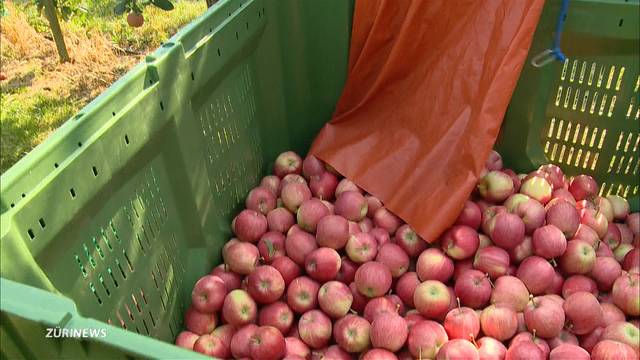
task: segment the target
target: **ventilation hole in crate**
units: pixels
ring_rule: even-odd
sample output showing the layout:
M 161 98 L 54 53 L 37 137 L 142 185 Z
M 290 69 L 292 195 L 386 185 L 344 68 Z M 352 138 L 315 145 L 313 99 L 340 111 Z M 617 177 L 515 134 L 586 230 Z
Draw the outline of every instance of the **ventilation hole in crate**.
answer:
M 133 272 L 134 270 L 134 269 L 130 260 L 126 251 L 127 250 L 123 250 L 123 254 L 126 260 L 130 271 Z
M 145 329 L 146 334 L 149 334 L 149 330 L 147 325 L 144 319 L 142 319 L 143 325 Z
M 572 88 L 569 86 L 567 86 L 567 90 L 565 96 L 564 102 L 563 103 L 563 107 L 565 108 L 569 107 L 568 106 L 572 91 Z
M 585 155 L 584 162 L 583 160 L 582 168 L 587 169 L 589 164 L 589 160 L 591 156 L 591 152 L 590 151 L 586 151 L 588 152 Z
M 584 129 L 581 141 L 580 142 L 580 143 L 583 147 L 586 143 L 587 138 L 589 133 L 589 128 L 587 125 Z
M 569 165 L 571 164 L 571 162 L 574 152 L 574 147 L 570 147 L 569 150 L 566 161 L 566 164 Z
M 121 273 L 121 274 L 126 281 L 127 277 L 127 276 L 120 263 L 118 259 L 115 259 L 116 264 L 119 269 Z
M 600 68 L 598 77 L 596 85 L 598 88 L 602 86 L 602 84 L 604 77 L 606 71 L 604 65 L 601 65 Z
M 217 50 L 218 57 L 219 56 L 220 58 L 221 54 L 221 51 L 219 47 Z
M 136 299 L 134 294 L 131 294 L 132 299 L 134 304 L 136 308 L 139 313 L 142 313 L 142 311 L 138 302 L 137 299 Z
M 94 268 L 96 267 L 96 263 L 89 251 L 86 245 L 86 244 L 83 243 L 82 245 L 86 256 L 88 259 L 92 267 Z
M 632 156 L 630 156 L 628 160 L 628 162 L 624 172 L 625 175 L 629 174 L 634 157 Z
M 155 276 L 154 271 L 155 270 L 151 270 L 151 274 L 154 284 L 157 290 L 158 289 L 159 289 L 158 283 Z
M 59 166 L 59 164 L 58 163 L 54 163 L 54 168 L 58 168 Z
M 82 142 L 78 142 L 78 147 L 82 147 Z
M 101 229 L 101 237 L 104 241 L 107 246 L 107 247 L 111 252 L 113 251 L 113 247 L 112 247 L 111 243 L 105 233 L 104 229 Z
M 246 28 L 248 31 L 249 27 L 249 22 L 246 22 Z
M 565 133 L 564 140 L 566 143 L 569 139 L 570 134 L 572 127 L 572 123 L 570 122 L 568 122 L 567 127 Z
M 624 20 L 625 19 L 621 18 L 618 23 L 618 26 L 621 27 L 622 27 Z
M 608 168 L 607 173 L 611 173 L 612 169 L 616 159 L 616 155 L 613 155 L 610 160 L 610 162 Z
M 575 91 L 574 99 L 572 105 L 572 110 L 576 110 L 577 108 L 578 101 L 580 96 L 580 88 L 576 88 L 576 93 Z
M 570 75 L 570 77 L 569 81 L 572 82 L 574 81 L 577 67 L 578 63 L 578 60 L 574 60 L 573 63 Z
M 98 171 L 96 167 L 94 166 L 93 165 L 92 170 L 94 177 L 97 177 L 98 173 Z
M 76 253 L 75 255 L 75 259 L 83 275 L 83 277 L 86 277 L 87 275 L 87 271 L 86 271 L 84 266 L 81 261 L 79 256 Z
M 135 321 L 135 320 L 134 316 L 127 303 L 125 303 L 124 306 L 130 319 L 133 321 Z
M 127 145 L 130 143 L 128 136 L 129 135 L 125 135 L 124 138 L 126 146 Z
M 159 101 L 161 102 L 159 104 L 162 112 L 164 109 L 163 101 Z
M 599 153 L 596 152 L 594 156 L 593 161 L 591 166 L 591 170 L 595 170 L 599 156 Z
M 545 144 L 544 150 L 545 154 L 548 154 L 550 143 L 548 140 Z
M 620 162 L 619 160 L 618 166 L 616 170 L 616 174 L 619 174 L 622 168 L 622 166 L 624 162 L 625 157 L 624 155 L 620 157 Z
M 159 265 L 160 264 L 156 263 L 156 268 L 158 271 L 158 272 L 161 282 L 164 282 L 164 276 L 162 270 Z
M 15 206 L 15 203 L 11 203 L 10 206 L 12 208 L 16 207 Z
M 594 61 L 591 66 L 591 68 L 588 80 L 588 84 L 590 87 L 593 83 L 593 79 L 594 79 L 595 72 L 597 65 Z
M 607 94 L 603 94 L 602 100 L 598 111 L 598 115 L 601 116 L 603 115 L 605 106 L 607 101 L 608 96 Z
M 92 240 L 93 243 L 100 257 L 100 258 L 104 259 L 104 254 L 97 241 L 95 237 L 93 237 Z
M 40 218 L 38 221 L 42 229 L 45 229 L 46 225 L 46 224 L 43 218 Z
M 619 151 L 621 146 L 622 140 L 624 136 L 624 132 L 620 132 L 619 135 L 618 141 L 616 145 L 616 151 Z
M 107 270 L 113 282 L 115 287 L 118 288 L 119 286 L 119 285 L 110 267 L 108 267 Z
M 237 31 L 235 34 L 236 36 L 237 41 L 239 39 L 239 35 Z
M 155 319 L 151 311 L 148 312 L 152 323 L 152 325 L 155 329 L 156 325 Z
M 579 84 L 582 84 L 584 79 L 584 77 L 586 70 L 587 66 L 587 62 L 585 61 L 583 61 L 581 68 L 579 79 Z
M 146 252 L 144 246 L 143 247 L 142 242 L 138 234 L 136 234 L 136 238 L 141 249 L 144 255 Z
M 561 150 L 558 158 L 558 162 L 561 163 L 563 162 L 564 158 L 564 154 L 566 149 L 566 145 L 563 144 L 561 148 Z
M 591 138 L 589 142 L 589 147 L 593 147 L 596 139 L 597 135 L 599 129 L 596 126 L 592 131 Z
M 148 236 L 145 228 L 144 225 L 141 225 L 142 233 L 148 246 L 151 247 L 151 242 L 149 236 Z
M 160 298 L 162 308 L 164 309 L 162 310 L 166 310 L 166 306 L 162 295 L 158 298 Z
M 141 296 L 145 304 L 148 305 L 148 302 L 144 293 L 143 289 L 141 287 L 140 292 Z
M 92 282 L 90 282 L 89 285 L 90 289 L 96 298 L 98 303 L 101 305 L 102 305 L 102 301 L 96 290 L 96 289 Z
M 616 91 L 619 91 L 621 87 L 623 80 L 625 71 L 625 67 L 623 65 L 620 69 L 616 83 L 615 88 Z
M 615 73 L 616 67 L 615 65 L 612 65 L 609 72 L 608 79 L 607 77 L 606 89 L 610 89 L 611 85 L 612 85 L 612 81 Z
M 636 140 L 633 148 L 632 151 L 635 152 L 637 151 L 638 147 L 640 144 L 640 133 L 636 134 Z
M 171 324 L 170 322 L 169 324 L 169 328 L 173 339 L 174 338 L 175 338 L 176 335 L 172 325 Z
M 72 199 L 76 197 L 76 193 L 74 189 L 72 188 L 69 190 L 70 194 L 70 195 Z
M 191 72 L 191 79 L 194 80 L 195 80 L 194 74 L 195 73 Z
M 110 296 L 110 291 L 108 287 L 106 285 L 102 276 L 103 275 L 99 275 L 99 280 L 107 295 L 108 296 Z

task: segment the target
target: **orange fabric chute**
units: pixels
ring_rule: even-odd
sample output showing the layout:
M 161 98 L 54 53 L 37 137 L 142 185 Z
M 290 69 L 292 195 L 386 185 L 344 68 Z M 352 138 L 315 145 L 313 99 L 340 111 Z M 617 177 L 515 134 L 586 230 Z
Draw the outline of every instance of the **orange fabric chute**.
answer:
M 311 153 L 325 161 L 370 193 L 381 199 L 387 207 L 412 226 L 425 240 L 432 242 L 454 221 L 474 186 L 498 134 L 503 117 L 525 60 L 544 4 L 544 0 L 357 0 L 354 14 L 348 78 L 332 120 L 322 129 L 312 145 Z

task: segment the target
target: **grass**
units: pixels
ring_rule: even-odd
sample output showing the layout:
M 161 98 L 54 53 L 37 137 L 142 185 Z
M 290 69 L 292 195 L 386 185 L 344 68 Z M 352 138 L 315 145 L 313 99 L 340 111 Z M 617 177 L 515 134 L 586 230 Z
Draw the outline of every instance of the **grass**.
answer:
M 186 24 L 206 10 L 205 0 L 174 0 L 175 10 L 165 12 L 154 7 L 147 7 L 144 12 L 145 24 L 140 28 L 130 28 L 126 22 L 126 15 L 116 16 L 113 12 L 114 0 L 87 0 L 87 13 L 79 13 L 62 24 L 66 44 L 72 59 L 71 63 L 60 64 L 46 21 L 30 1 L 4 1 L 9 14 L 1 19 L 0 44 L 1 71 L 8 78 L 0 83 L 0 172 L 4 172 L 27 153 L 44 140 L 48 135 L 142 59 L 145 54 L 154 50 Z

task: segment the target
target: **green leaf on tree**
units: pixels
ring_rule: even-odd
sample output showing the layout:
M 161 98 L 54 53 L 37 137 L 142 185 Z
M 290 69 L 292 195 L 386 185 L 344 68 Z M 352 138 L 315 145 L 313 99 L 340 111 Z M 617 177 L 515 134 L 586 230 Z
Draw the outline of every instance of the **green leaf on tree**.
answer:
M 157 7 L 163 10 L 170 11 L 168 10 L 173 10 L 174 8 L 173 4 L 168 0 L 151 0 L 152 5 L 153 4 Z

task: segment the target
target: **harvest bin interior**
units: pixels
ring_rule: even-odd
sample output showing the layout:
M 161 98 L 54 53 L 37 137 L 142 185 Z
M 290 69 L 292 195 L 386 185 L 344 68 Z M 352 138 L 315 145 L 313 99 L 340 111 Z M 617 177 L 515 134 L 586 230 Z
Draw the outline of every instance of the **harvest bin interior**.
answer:
M 125 358 L 133 356 L 175 358 L 200 356 L 170 344 L 182 327 L 182 316 L 190 300 L 190 291 L 196 280 L 220 262 L 220 248 L 231 235 L 229 223 L 243 204 L 246 193 L 268 172 L 277 154 L 290 148 L 304 155 L 317 131 L 331 116 L 346 77 L 353 2 L 342 0 L 221 0 L 66 123 L 47 140 L 1 177 L 1 323 L 2 358 Z M 525 172 L 546 161 L 561 164 L 568 174 L 587 173 L 608 184 L 602 191 L 627 195 L 637 210 L 638 134 L 638 2 L 573 0 L 563 39 L 564 51 L 577 57 L 536 70 L 526 63 L 508 113 L 498 146 L 509 166 Z M 548 2 L 529 57 L 548 47 L 559 4 Z M 108 336 L 73 340 L 45 337 L 48 327 L 105 328 Z M 583 96 L 589 105 L 581 111 Z

